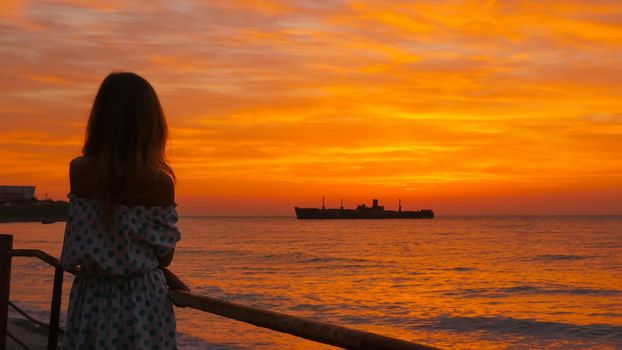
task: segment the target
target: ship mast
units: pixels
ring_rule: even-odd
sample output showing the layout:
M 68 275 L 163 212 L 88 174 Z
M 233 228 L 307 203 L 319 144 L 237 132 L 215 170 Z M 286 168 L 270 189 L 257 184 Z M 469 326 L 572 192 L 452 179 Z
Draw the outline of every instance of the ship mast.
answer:
M 325 202 L 325 197 L 322 197 L 322 210 L 326 209 L 325 208 L 325 205 L 324 200 Z
M 341 202 L 340 209 L 343 210 L 343 198 L 341 198 Z
M 398 206 L 398 210 L 401 214 L 402 209 L 401 206 L 401 198 L 399 198 L 398 201 L 399 201 L 398 204 L 399 202 Z

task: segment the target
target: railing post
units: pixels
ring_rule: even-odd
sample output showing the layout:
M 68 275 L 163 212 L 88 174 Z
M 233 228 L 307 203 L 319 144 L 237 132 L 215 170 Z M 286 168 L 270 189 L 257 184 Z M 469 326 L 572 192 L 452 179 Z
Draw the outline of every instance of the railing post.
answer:
M 56 266 L 55 269 L 54 281 L 50 315 L 50 319 L 48 333 L 48 350 L 53 350 L 57 349 L 58 339 L 59 325 L 59 321 L 61 301 L 63 278 L 63 268 L 60 266 Z
M 6 348 L 8 318 L 8 314 L 10 286 L 11 262 L 11 256 L 13 245 L 13 235 L 0 234 L 0 350 L 5 350 Z

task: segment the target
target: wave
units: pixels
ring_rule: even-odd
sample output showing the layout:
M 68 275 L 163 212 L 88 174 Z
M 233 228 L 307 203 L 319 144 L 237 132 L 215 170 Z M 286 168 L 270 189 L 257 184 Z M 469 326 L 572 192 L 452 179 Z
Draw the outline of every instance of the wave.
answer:
M 358 258 L 338 257 L 326 255 L 317 255 L 300 252 L 288 252 L 282 253 L 260 254 L 256 252 L 248 250 L 228 249 L 207 249 L 195 247 L 186 247 L 179 250 L 179 255 L 193 255 L 208 256 L 211 258 L 242 258 L 259 262 L 280 263 L 312 264 L 323 265 L 338 263 L 348 263 L 347 267 L 357 266 L 361 266 L 368 263 L 377 264 L 380 262 L 374 260 Z
M 473 298 L 481 297 L 484 298 L 499 298 L 510 297 L 514 295 L 565 295 L 588 296 L 615 296 L 622 295 L 622 291 L 614 289 L 606 289 L 576 288 L 565 286 L 539 287 L 528 285 L 517 285 L 517 286 L 498 288 L 477 288 L 453 290 L 442 292 L 443 295 L 452 297 Z
M 544 255 L 539 255 L 535 257 L 535 260 L 546 261 L 574 261 L 583 260 L 591 258 L 590 256 L 575 255 L 569 254 L 568 255 L 562 254 L 542 254 Z
M 498 316 L 465 317 L 445 316 L 428 319 L 414 327 L 438 330 L 444 330 L 460 332 L 470 332 L 481 331 L 495 335 L 504 334 L 509 334 L 542 339 L 556 339 L 586 341 L 601 341 L 617 343 L 622 341 L 622 326 L 606 324 L 587 324 L 583 325 L 560 322 L 542 321 L 531 319 L 522 319 Z
M 319 257 L 312 257 L 301 261 L 301 262 L 306 263 L 320 263 L 341 262 L 345 261 L 349 262 L 362 263 L 370 262 L 371 261 L 366 259 L 352 258 L 342 258 L 326 256 Z
M 460 272 L 466 272 L 478 270 L 476 268 L 468 267 L 457 267 L 448 269 L 449 270 Z
M 234 257 L 243 256 L 251 256 L 256 253 L 250 250 L 232 249 L 207 249 L 199 247 L 190 247 L 188 248 L 184 248 L 180 252 L 194 254 L 200 253 L 201 255 L 212 256 L 219 256 L 221 255 Z
M 289 307 L 288 310 L 293 311 L 303 311 L 308 312 L 310 311 L 326 313 L 326 312 L 331 311 L 337 310 L 337 309 L 334 305 L 324 304 L 320 304 L 300 303 L 302 304 L 297 304 Z
M 223 344 L 209 341 L 198 337 L 183 333 L 178 331 L 177 334 L 177 348 L 185 350 L 200 350 L 204 349 L 217 350 L 249 350 L 252 348 L 233 345 L 229 343 Z
M 48 240 L 41 239 L 37 240 L 20 240 L 17 242 L 15 243 L 60 243 L 63 241 L 59 240 Z
M 589 316 L 600 317 L 622 317 L 622 313 L 606 312 L 602 312 L 604 313 L 592 313 L 588 314 Z
M 584 247 L 592 249 L 596 248 L 597 249 L 615 249 L 622 248 L 622 244 L 619 244 L 611 242 L 602 242 L 604 243 L 585 244 Z
M 193 289 L 193 292 L 199 294 L 208 296 L 214 298 L 220 299 L 245 305 L 267 308 L 277 308 L 283 306 L 281 305 L 293 304 L 293 299 L 273 294 L 266 294 L 250 292 L 251 293 L 234 293 L 228 292 L 216 286 L 202 286 Z
M 542 288 L 526 285 L 524 285 L 506 288 L 496 288 L 498 292 L 510 294 L 530 294 L 553 295 L 559 294 L 568 295 L 580 295 L 603 296 L 611 296 L 622 295 L 622 291 L 614 289 L 602 289 L 580 288 L 560 287 L 562 288 Z
M 435 332 L 441 331 L 458 332 L 467 334 L 471 337 L 479 337 L 499 340 L 499 337 L 524 337 L 527 342 L 556 340 L 588 342 L 598 342 L 610 344 L 620 344 L 622 340 L 622 326 L 615 324 L 579 324 L 531 319 L 525 319 L 501 316 L 475 316 L 471 317 L 444 315 L 427 318 L 417 318 L 395 312 L 388 312 L 384 310 L 383 314 L 365 315 L 360 314 L 365 308 L 358 310 L 352 310 L 354 314 L 346 315 L 332 315 L 338 324 L 348 325 L 359 324 L 389 325 L 413 331 L 424 330 Z M 324 310 L 325 314 L 332 309 Z
M 299 252 L 293 252 L 291 253 L 268 254 L 260 256 L 261 259 L 271 261 L 284 261 L 288 263 L 311 264 L 323 264 L 342 263 L 346 262 L 350 264 L 349 266 L 356 265 L 362 265 L 368 263 L 379 263 L 370 259 L 354 258 L 338 257 L 323 255 L 315 255 Z

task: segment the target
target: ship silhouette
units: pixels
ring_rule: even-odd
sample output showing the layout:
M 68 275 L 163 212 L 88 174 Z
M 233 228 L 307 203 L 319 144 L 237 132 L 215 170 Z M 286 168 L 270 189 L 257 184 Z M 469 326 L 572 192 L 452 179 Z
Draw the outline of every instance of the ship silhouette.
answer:
M 378 200 L 373 198 L 371 208 L 362 203 L 354 209 L 344 209 L 342 200 L 340 208 L 325 208 L 324 203 L 324 198 L 322 198 L 322 208 L 304 208 L 294 207 L 297 219 L 430 219 L 434 218 L 434 212 L 428 209 L 424 209 L 415 211 L 401 211 L 401 199 L 399 203 L 399 210 L 385 210 L 383 206 L 378 205 Z

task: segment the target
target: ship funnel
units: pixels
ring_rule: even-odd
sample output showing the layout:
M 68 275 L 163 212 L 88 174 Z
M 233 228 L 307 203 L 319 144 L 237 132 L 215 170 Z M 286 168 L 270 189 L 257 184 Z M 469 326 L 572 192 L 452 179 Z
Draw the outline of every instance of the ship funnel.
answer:
M 378 199 L 373 199 L 373 203 L 372 207 L 375 208 L 379 207 L 378 206 Z

